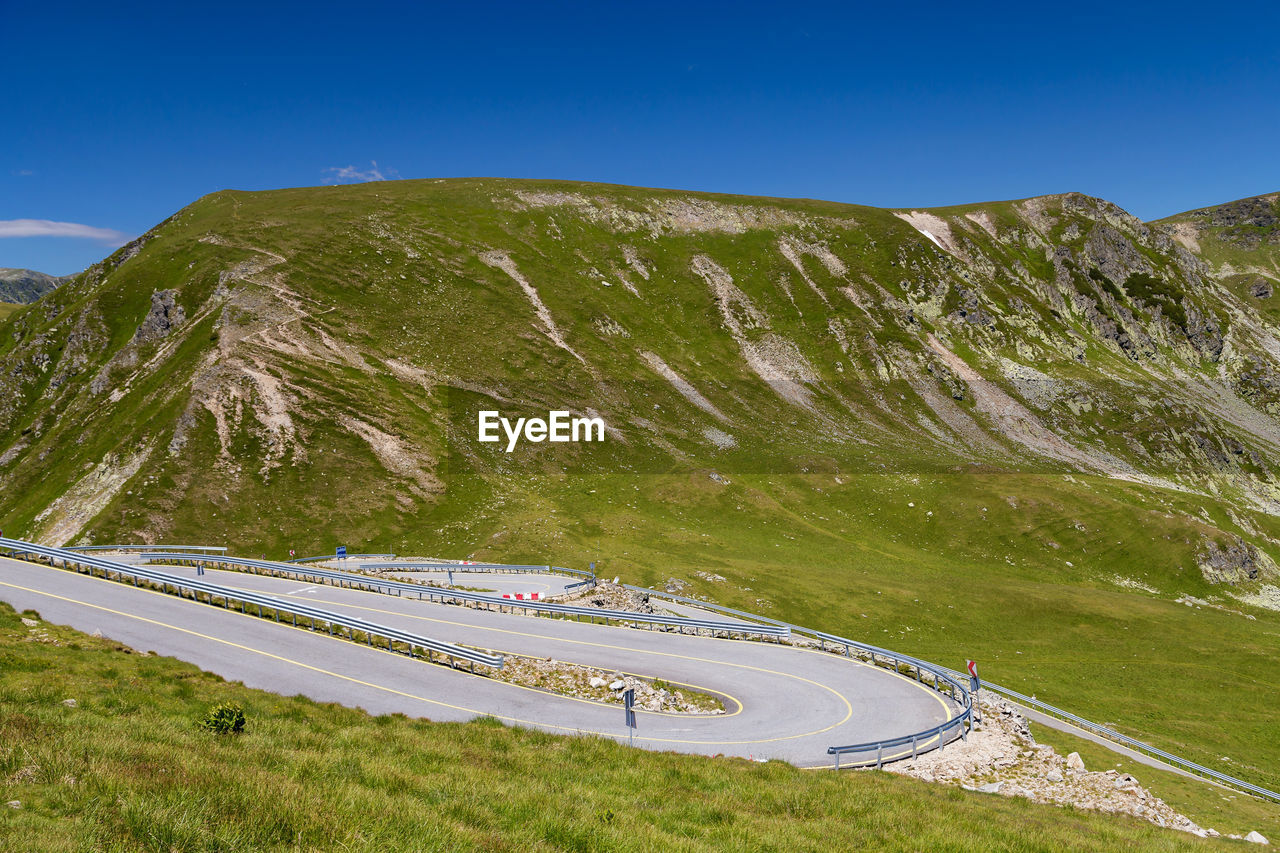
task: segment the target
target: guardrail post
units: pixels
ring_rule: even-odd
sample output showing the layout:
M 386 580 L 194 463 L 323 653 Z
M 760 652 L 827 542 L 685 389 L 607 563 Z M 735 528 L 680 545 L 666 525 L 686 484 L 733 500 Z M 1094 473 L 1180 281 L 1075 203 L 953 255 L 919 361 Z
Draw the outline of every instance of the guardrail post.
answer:
M 883 744 L 878 744 L 877 749 L 877 761 L 876 768 L 881 770 L 883 761 Z
M 841 753 L 837 750 L 835 753 L 835 767 L 834 769 L 838 771 L 840 768 L 840 759 Z
M 914 734 L 912 737 L 912 758 L 914 761 L 917 757 L 917 738 Z

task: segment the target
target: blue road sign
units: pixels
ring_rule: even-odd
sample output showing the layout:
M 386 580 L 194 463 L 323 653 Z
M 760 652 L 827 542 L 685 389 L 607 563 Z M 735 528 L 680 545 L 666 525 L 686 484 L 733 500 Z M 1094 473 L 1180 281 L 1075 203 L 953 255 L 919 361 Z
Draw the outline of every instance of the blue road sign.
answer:
M 336 549 L 336 556 L 343 558 L 347 557 L 347 551 L 346 546 L 338 546 Z
M 635 711 L 630 708 L 625 709 L 626 721 L 626 725 L 631 729 L 637 728 Z

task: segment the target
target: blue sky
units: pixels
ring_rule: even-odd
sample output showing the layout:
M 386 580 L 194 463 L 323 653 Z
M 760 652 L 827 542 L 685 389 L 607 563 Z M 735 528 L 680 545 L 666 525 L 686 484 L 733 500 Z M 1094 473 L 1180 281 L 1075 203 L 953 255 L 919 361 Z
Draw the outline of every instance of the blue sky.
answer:
M 753 194 L 811 197 L 885 206 L 931 206 L 1077 190 L 1108 198 L 1145 219 L 1280 188 L 1280 2 L 1255 3 L 891 4 L 616 3 L 358 4 L 31 4 L 0 0 L 6 64 L 0 94 L 7 126 L 0 141 L 0 264 L 63 274 L 81 269 L 203 194 L 225 188 L 255 190 L 377 177 L 505 176 L 548 177 Z

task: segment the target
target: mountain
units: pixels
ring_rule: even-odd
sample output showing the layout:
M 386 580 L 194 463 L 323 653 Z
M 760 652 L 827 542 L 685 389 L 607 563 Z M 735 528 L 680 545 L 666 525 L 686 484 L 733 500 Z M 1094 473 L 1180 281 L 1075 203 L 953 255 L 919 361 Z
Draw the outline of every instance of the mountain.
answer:
M 1280 283 L 1271 195 L 1145 224 L 1110 203 L 1078 193 L 921 211 L 562 182 L 463 179 L 207 195 L 9 320 L 0 335 L 0 523 L 5 531 L 50 542 L 197 541 L 268 555 L 351 549 L 583 565 L 852 633 L 956 665 L 970 655 L 993 677 L 1210 761 L 1230 754 L 1234 773 L 1276 779 L 1271 681 L 1280 541 Z M 521 418 L 564 409 L 607 422 L 603 443 L 479 443 L 476 419 L 486 409 Z M 1233 709 L 1231 723 L 1207 725 L 1220 701 Z M 1197 689 L 1209 660 L 1216 693 Z
M 1280 386 L 1268 291 L 1280 277 L 1273 257 L 1274 197 L 1239 202 L 1147 226 L 1106 202 L 1076 194 L 931 211 L 910 211 L 572 184 L 453 180 L 210 196 L 187 208 L 19 319 L 3 350 L 6 382 L 4 477 L 10 485 L 44 482 L 48 495 L 9 491 L 7 524 L 60 541 L 95 530 L 150 539 L 209 529 L 197 479 L 232 503 L 274 496 L 265 517 L 304 518 L 365 543 L 399 535 L 463 502 L 469 515 L 485 503 L 475 484 L 497 485 L 517 470 L 657 473 L 675 466 L 779 473 L 948 470 L 958 465 L 1008 471 L 1073 471 L 1182 491 L 1227 495 L 1241 506 L 1274 515 L 1280 504 L 1268 456 L 1279 444 Z M 484 407 L 533 412 L 562 407 L 605 416 L 612 439 L 597 448 L 544 446 L 509 455 L 473 441 L 475 414 Z M 362 482 L 363 504 L 396 521 L 349 521 L 343 484 L 331 489 L 332 503 L 301 486 L 325 476 Z M 1255 260 L 1213 262 L 1189 245 L 1206 239 Z M 253 546 L 279 547 L 284 540 L 266 528 L 253 534 Z M 53 472 L 80 471 L 72 487 Z
M 1268 294 L 1280 272 L 1280 192 L 1238 200 L 1225 204 L 1184 213 L 1160 221 L 1159 225 L 1185 247 L 1211 264 L 1216 277 L 1238 290 L 1243 289 L 1256 299 L 1269 299 Z
M 0 302 L 23 304 L 34 302 L 67 281 L 71 277 L 55 277 L 32 270 L 11 268 L 0 268 Z

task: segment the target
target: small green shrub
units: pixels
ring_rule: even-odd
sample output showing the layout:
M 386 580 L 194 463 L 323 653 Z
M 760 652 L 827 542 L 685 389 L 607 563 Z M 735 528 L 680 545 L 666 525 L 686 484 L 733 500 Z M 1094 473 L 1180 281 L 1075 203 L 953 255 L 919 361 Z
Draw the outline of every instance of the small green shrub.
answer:
M 214 707 L 198 724 L 199 728 L 218 734 L 228 734 L 239 733 L 244 730 L 246 722 L 246 716 L 242 708 L 235 704 L 221 704 Z
M 1182 302 L 1185 295 L 1176 285 L 1161 278 L 1144 273 L 1134 273 L 1128 277 L 1124 283 L 1125 290 L 1133 297 L 1151 305 L 1160 304 L 1166 316 L 1177 325 L 1186 330 L 1188 321 Z
M 1091 268 L 1088 274 L 1091 279 L 1099 284 L 1100 287 L 1118 301 L 1123 302 L 1124 295 L 1112 279 L 1096 268 Z

